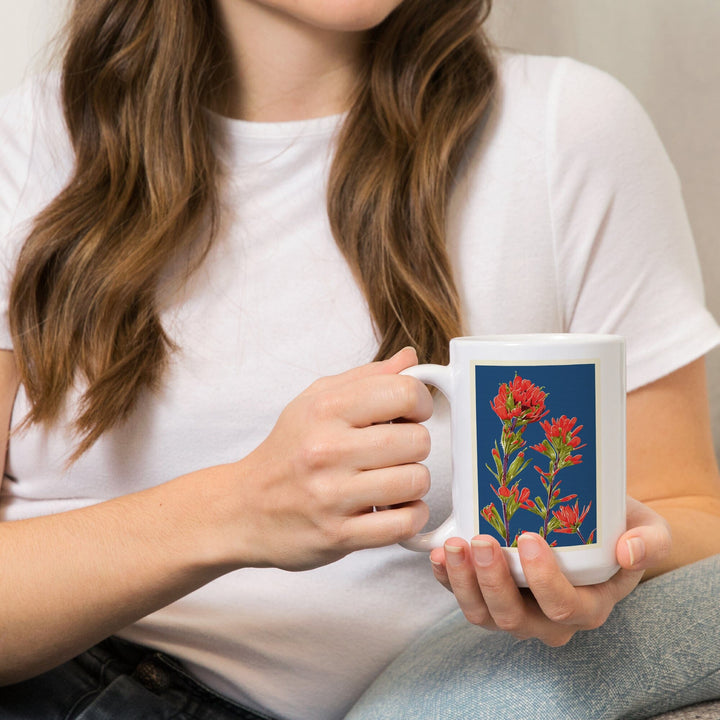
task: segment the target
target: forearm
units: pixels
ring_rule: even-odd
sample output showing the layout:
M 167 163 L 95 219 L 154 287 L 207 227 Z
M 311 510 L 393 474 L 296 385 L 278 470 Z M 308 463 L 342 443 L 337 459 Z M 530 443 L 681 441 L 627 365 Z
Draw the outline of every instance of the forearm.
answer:
M 414 351 L 405 349 L 386 361 L 374 363 L 317 381 L 285 407 L 271 433 L 255 450 L 239 461 L 196 472 L 150 489 L 80 510 L 44 518 L 0 524 L 0 682 L 9 683 L 39 673 L 70 658 L 101 639 L 190 592 L 222 574 L 241 567 L 269 567 L 299 571 L 325 565 L 359 549 L 390 545 L 415 535 L 427 522 L 427 507 L 421 500 L 429 490 L 428 470 L 421 463 L 429 453 L 429 436 L 422 424 L 432 413 L 432 398 L 423 383 L 398 373 L 418 361 Z M 373 506 L 388 506 L 382 513 L 367 512 Z M 388 423 L 392 418 L 403 418 L 408 422 Z
M 670 554 L 664 562 L 646 573 L 646 578 L 663 573 L 694 562 L 709 556 L 720 553 L 720 498 L 704 496 L 683 496 L 649 501 L 645 503 L 666 519 L 670 527 L 673 541 Z
M 217 560 L 211 516 L 213 504 L 198 473 L 147 490 L 83 509 L 52 516 L 0 524 L 0 683 L 7 684 L 32 676 L 65 661 L 105 637 L 190 592 L 230 569 Z

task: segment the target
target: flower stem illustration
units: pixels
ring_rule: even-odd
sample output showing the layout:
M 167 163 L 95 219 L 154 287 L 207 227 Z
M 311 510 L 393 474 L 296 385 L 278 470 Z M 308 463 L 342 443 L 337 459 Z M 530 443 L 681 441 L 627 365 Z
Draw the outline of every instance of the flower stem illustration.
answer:
M 538 533 L 546 539 L 550 533 L 561 527 L 559 519 L 554 513 L 551 518 L 552 509 L 560 504 L 575 499 L 578 495 L 572 494 L 559 499 L 561 481 L 557 476 L 562 469 L 582 463 L 582 454 L 572 455 L 574 451 L 582 447 L 579 431 L 583 428 L 582 424 L 575 427 L 578 418 L 562 415 L 559 419 L 554 418 L 549 422 L 542 422 L 541 426 L 545 433 L 545 439 L 531 448 L 549 459 L 549 466 L 547 472 L 537 465 L 533 468 L 539 473 L 542 484 L 546 492 L 545 500 L 539 497 L 535 499 L 536 506 L 533 511 L 543 519 L 543 524 Z
M 593 502 L 590 502 L 580 513 L 578 500 L 573 507 L 569 505 L 561 507 L 558 511 L 552 511 L 560 527 L 554 528 L 554 532 L 560 533 L 577 534 L 582 544 L 590 544 L 593 540 L 595 530 L 593 530 L 586 541 L 579 529 Z
M 561 497 L 561 470 L 582 464 L 582 455 L 576 452 L 584 446 L 579 435 L 584 426 L 577 424 L 577 418 L 564 415 L 550 420 L 542 420 L 550 412 L 545 405 L 549 395 L 544 388 L 516 374 L 512 381 L 500 383 L 497 394 L 489 404 L 502 425 L 500 437 L 491 450 L 492 462 L 484 465 L 496 480 L 489 485 L 496 499 L 481 510 L 481 516 L 497 533 L 508 547 L 516 546 L 518 535 L 530 529 L 526 526 L 513 534 L 510 522 L 519 510 L 530 511 L 543 520 L 538 532 L 546 540 L 553 533 L 576 535 L 582 544 L 594 542 L 595 529 L 585 538 L 581 527 L 592 505 L 592 500 L 580 510 L 578 495 L 574 492 Z M 545 435 L 544 439 L 528 448 L 547 459 L 547 469 L 535 463 L 534 467 L 545 492 L 531 500 L 529 488 L 521 485 L 521 475 L 533 461 L 527 456 L 527 443 L 524 437 L 526 428 L 538 422 Z M 574 506 L 568 504 L 575 499 Z
M 482 510 L 482 514 L 504 540 L 507 547 L 511 545 L 510 520 L 519 508 L 528 509 L 532 503 L 529 499 L 529 488 L 520 488 L 520 475 L 530 463 L 522 449 L 526 444 L 523 435 L 528 425 L 540 421 L 548 412 L 545 407 L 545 401 L 548 395 L 542 388 L 516 374 L 511 382 L 501 384 L 497 395 L 491 403 L 491 408 L 503 424 L 500 440 L 500 448 L 496 442 L 492 452 L 494 467 L 485 465 L 499 483 L 497 487 L 490 485 L 500 503 L 500 512 L 493 502 Z

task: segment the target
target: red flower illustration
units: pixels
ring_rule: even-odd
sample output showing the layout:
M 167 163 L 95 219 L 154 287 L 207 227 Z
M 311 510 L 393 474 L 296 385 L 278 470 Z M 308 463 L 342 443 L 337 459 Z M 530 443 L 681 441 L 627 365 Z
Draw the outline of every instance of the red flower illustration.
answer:
M 552 418 L 551 422 L 545 421 L 540 423 L 546 434 L 547 439 L 552 442 L 553 438 L 559 438 L 559 442 L 563 445 L 573 449 L 580 447 L 581 440 L 577 435 L 584 426 L 580 425 L 574 429 L 577 418 L 567 418 L 564 414 L 559 418 Z
M 523 488 L 518 497 L 517 496 L 517 501 L 522 509 L 530 509 L 534 507 L 535 503 L 529 499 L 530 493 L 529 488 Z
M 581 536 L 577 529 L 585 515 L 580 518 L 576 527 L 571 527 L 561 519 L 571 520 L 571 507 L 561 507 L 558 512 L 552 509 L 562 503 L 575 499 L 578 495 L 572 494 L 560 498 L 560 482 L 557 475 L 562 469 L 581 464 L 582 454 L 571 455 L 573 451 L 584 446 L 579 435 L 582 425 L 576 426 L 577 418 L 563 415 L 550 421 L 541 421 L 540 425 L 545 433 L 545 440 L 532 446 L 533 450 L 542 454 L 550 461 L 547 471 L 536 465 L 535 470 L 539 473 L 541 481 L 547 493 L 547 504 L 542 506 L 538 514 L 545 520 L 539 534 L 547 538 L 551 532 L 572 533 L 577 532 Z M 551 511 L 555 518 L 551 520 Z
M 571 494 L 560 499 L 556 502 L 560 503 L 567 502 L 573 499 L 577 498 L 577 494 Z
M 529 509 L 535 506 L 535 503 L 529 499 L 530 495 L 530 491 L 529 488 L 524 488 L 519 492 L 517 485 L 511 488 L 507 486 L 502 486 L 495 488 L 491 483 L 490 487 L 498 498 L 502 500 L 508 500 L 512 498 L 516 504 L 524 509 Z
M 515 374 L 513 380 L 498 384 L 498 393 L 489 403 L 492 411 L 501 422 L 502 428 L 499 439 L 491 449 L 490 460 L 485 466 L 496 480 L 489 484 L 496 501 L 482 509 L 481 517 L 491 525 L 504 541 L 506 546 L 516 546 L 517 535 L 511 527 L 512 519 L 518 511 L 529 511 L 541 519 L 542 525 L 538 531 L 551 545 L 557 545 L 557 541 L 550 541 L 549 536 L 553 532 L 575 534 L 584 542 L 579 528 L 590 509 L 590 504 L 580 512 L 578 501 L 574 507 L 561 505 L 577 498 L 577 494 L 565 494 L 560 490 L 561 481 L 558 476 L 560 471 L 582 463 L 582 455 L 575 452 L 583 446 L 580 436 L 583 425 L 578 425 L 577 418 L 564 415 L 543 421 L 549 411 L 546 406 L 549 393 L 528 379 Z M 521 486 L 521 473 L 534 462 L 526 456 L 528 445 L 524 435 L 532 423 L 538 423 L 545 435 L 543 440 L 532 446 L 532 450 L 545 457 L 546 467 L 535 464 L 535 468 L 545 492 L 531 499 L 531 488 Z M 590 535 L 590 543 L 595 534 L 594 530 Z M 571 479 L 577 475 L 569 474 Z
M 498 394 L 491 403 L 492 408 L 502 422 L 516 418 L 526 423 L 536 422 L 546 415 L 545 401 L 547 393 L 530 381 L 516 375 L 512 381 L 500 385 Z
M 553 514 L 560 524 L 560 527 L 553 530 L 558 533 L 579 533 L 579 529 L 592 504 L 592 500 L 580 513 L 578 500 L 574 506 L 567 505 L 562 507 L 558 510 L 554 510 Z

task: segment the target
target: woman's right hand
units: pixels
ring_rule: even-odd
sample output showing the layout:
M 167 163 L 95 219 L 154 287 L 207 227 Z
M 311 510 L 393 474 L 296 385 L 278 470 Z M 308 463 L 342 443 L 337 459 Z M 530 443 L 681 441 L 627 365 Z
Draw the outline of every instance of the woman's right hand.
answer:
M 229 564 L 243 566 L 271 566 L 291 570 L 302 570 L 326 564 L 358 549 L 388 545 L 415 535 L 428 520 L 427 506 L 420 500 L 429 490 L 429 470 L 419 463 L 427 457 L 431 446 L 428 431 L 419 423 L 428 419 L 432 412 L 432 398 L 426 387 L 416 379 L 398 374 L 418 361 L 414 349 L 406 348 L 391 358 L 316 381 L 285 408 L 267 439 L 251 454 L 239 462 L 224 467 L 227 493 L 224 518 L 221 524 Z
M 206 584 L 226 572 L 246 566 L 272 566 L 296 571 L 329 563 L 357 549 L 387 545 L 415 534 L 427 520 L 427 509 L 420 499 L 429 487 L 427 470 L 418 464 L 429 452 L 428 432 L 419 423 L 432 413 L 431 395 L 418 380 L 398 374 L 417 361 L 414 351 L 407 349 L 390 359 L 317 381 L 287 406 L 267 439 L 248 456 L 237 462 L 196 471 L 141 491 L 66 512 L 0 524 L 0 625 L 4 649 L 0 656 L 0 685 L 16 682 L 38 674 L 74 656 L 109 635 Z M 0 452 L 6 440 L 18 377 L 12 352 L 0 351 Z M 397 506 L 374 513 L 373 506 Z

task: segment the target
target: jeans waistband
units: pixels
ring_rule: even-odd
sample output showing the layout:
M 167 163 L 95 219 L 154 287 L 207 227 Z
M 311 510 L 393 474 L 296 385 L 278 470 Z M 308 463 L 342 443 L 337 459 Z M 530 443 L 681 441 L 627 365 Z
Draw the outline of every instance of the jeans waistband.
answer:
M 115 637 L 110 637 L 88 651 L 89 655 L 106 667 L 115 666 L 145 688 L 157 696 L 171 698 L 176 701 L 180 697 L 187 696 L 189 701 L 186 705 L 188 714 L 201 720 L 208 718 L 220 720 L 274 720 L 269 716 L 242 706 L 229 699 L 224 697 L 194 678 L 179 661 L 161 652 Z M 195 709 L 189 712 L 190 707 Z
M 47 672 L 16 684 L 0 688 L 0 718 L 6 720 L 112 720 L 123 718 L 142 718 L 146 720 L 274 720 L 267 715 L 242 706 L 222 696 L 193 677 L 179 661 L 161 652 L 120 639 L 111 637 L 69 661 Z

